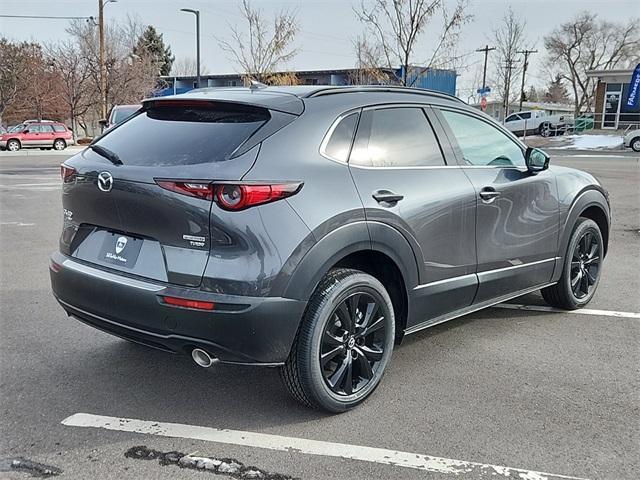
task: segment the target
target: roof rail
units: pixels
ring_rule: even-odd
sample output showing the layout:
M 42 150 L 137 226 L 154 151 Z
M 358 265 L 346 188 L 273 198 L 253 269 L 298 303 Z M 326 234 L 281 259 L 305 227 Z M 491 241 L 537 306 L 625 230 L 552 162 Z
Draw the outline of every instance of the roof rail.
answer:
M 337 87 L 332 87 L 319 88 L 303 96 L 306 98 L 310 98 L 336 94 L 360 92 L 385 92 L 402 93 L 435 97 L 456 101 L 464 104 L 464 101 L 452 95 L 445 93 L 433 90 L 399 86 L 351 86 Z

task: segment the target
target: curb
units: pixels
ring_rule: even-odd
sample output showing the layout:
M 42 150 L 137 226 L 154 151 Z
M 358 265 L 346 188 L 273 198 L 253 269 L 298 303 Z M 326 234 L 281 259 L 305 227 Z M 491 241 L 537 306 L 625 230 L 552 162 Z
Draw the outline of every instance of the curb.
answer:
M 65 156 L 71 156 L 84 150 L 87 147 L 81 146 L 72 146 L 60 151 L 54 150 L 44 150 L 44 151 L 37 149 L 22 149 L 16 152 L 4 151 L 0 151 L 0 158 L 5 157 L 28 156 L 58 156 L 56 155 Z

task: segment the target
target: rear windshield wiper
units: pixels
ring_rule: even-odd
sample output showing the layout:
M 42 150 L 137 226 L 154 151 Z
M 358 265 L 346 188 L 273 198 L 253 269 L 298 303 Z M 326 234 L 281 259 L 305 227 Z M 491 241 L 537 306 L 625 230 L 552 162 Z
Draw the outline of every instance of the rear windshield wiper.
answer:
M 106 148 L 99 145 L 93 144 L 89 144 L 88 147 L 101 156 L 107 159 L 115 165 L 121 165 L 124 163 L 120 159 L 118 155 L 114 152 Z

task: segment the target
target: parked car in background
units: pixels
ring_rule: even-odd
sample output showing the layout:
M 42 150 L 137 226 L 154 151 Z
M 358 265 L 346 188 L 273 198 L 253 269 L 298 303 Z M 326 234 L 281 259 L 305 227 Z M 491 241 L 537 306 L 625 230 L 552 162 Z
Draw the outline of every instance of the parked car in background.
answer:
M 112 108 L 109 114 L 107 119 L 101 120 L 100 123 L 103 128 L 103 132 L 123 122 L 136 113 L 142 107 L 138 104 L 136 105 L 117 105 Z
M 62 123 L 50 121 L 38 122 L 30 122 L 17 125 L 12 131 L 0 135 L 0 148 L 12 151 L 17 151 L 23 148 L 34 148 L 63 150 L 68 146 L 74 144 L 72 132 Z
M 624 139 L 624 146 L 632 149 L 633 151 L 640 152 L 640 129 L 635 129 L 637 130 L 632 130 L 625 134 Z
M 547 137 L 555 134 L 564 132 L 567 128 L 568 124 L 572 123 L 573 118 L 570 114 L 550 115 L 545 110 L 531 110 L 512 113 L 505 119 L 504 124 L 506 128 L 516 135 L 520 136 L 534 134 L 538 134 Z
M 281 368 L 282 377 L 292 396 L 305 405 L 338 413 L 357 406 L 373 392 L 380 381 L 396 344 L 406 335 L 539 289 L 547 303 L 565 309 L 580 309 L 592 299 L 600 278 L 610 229 L 608 192 L 588 173 L 561 166 L 549 166 L 549 155 L 524 145 L 492 119 L 454 97 L 440 93 L 401 87 L 295 87 L 199 89 L 185 95 L 149 99 L 139 114 L 105 134 L 61 165 L 63 222 L 59 248 L 51 257 L 50 272 L 54 296 L 69 315 L 106 332 L 158 349 L 192 356 L 204 368 L 218 362 Z

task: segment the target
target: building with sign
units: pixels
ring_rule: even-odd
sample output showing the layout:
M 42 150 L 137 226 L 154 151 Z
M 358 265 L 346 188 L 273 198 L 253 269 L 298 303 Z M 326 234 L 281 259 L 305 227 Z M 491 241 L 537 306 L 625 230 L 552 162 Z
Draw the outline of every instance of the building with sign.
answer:
M 413 87 L 434 90 L 454 95 L 456 90 L 457 73 L 453 70 L 429 69 L 413 66 L 410 71 L 408 78 Z M 285 72 L 280 73 L 295 74 L 300 85 L 331 85 L 342 86 L 357 83 L 356 79 L 362 76 L 358 69 L 336 69 L 332 70 L 320 70 Z M 162 78 L 166 87 L 156 92 L 156 96 L 163 96 L 184 93 L 197 87 L 195 76 L 166 76 Z M 201 75 L 201 87 L 217 87 L 244 86 L 244 77 L 240 74 L 224 74 L 222 75 Z M 382 70 L 389 80 L 388 84 L 397 84 L 398 79 L 402 77 L 402 69 L 392 69 L 384 68 Z
M 634 70 L 630 69 L 626 70 L 616 69 L 618 70 L 591 70 L 586 72 L 588 77 L 597 79 L 595 102 L 595 128 L 612 129 L 623 129 L 631 126 L 640 127 L 640 101 L 636 101 L 636 106 L 629 106 L 629 96 L 631 89 L 631 82 Z

